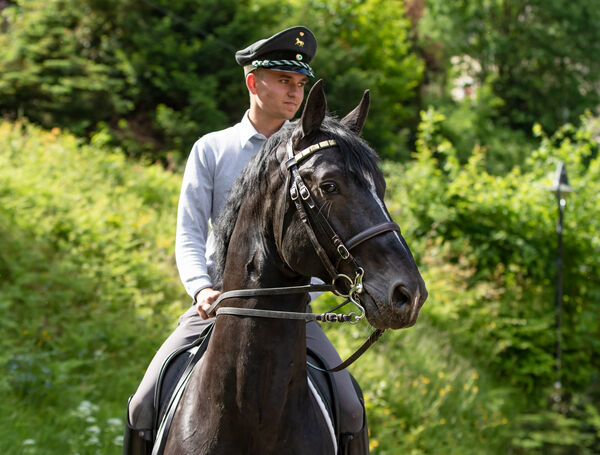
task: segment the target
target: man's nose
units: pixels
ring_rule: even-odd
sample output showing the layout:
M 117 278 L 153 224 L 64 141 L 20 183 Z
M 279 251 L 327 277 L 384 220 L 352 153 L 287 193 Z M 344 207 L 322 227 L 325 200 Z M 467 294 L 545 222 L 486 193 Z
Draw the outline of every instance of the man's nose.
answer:
M 288 95 L 292 97 L 296 97 L 300 96 L 301 93 L 303 93 L 303 87 L 301 87 L 297 85 L 293 84 L 295 85 L 291 85 L 289 92 L 288 90 Z

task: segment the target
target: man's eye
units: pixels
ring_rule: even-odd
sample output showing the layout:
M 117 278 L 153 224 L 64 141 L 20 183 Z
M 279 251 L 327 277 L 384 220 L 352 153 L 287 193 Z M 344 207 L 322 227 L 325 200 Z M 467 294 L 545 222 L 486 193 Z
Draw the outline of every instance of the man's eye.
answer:
M 336 184 L 329 182 L 327 182 L 320 185 L 321 190 L 325 193 L 331 194 L 339 192 Z

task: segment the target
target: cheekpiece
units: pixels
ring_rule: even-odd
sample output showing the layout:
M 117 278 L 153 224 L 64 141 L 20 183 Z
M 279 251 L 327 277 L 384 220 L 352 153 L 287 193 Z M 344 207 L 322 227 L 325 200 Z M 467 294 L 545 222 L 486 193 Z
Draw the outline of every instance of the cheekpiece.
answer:
M 260 67 L 275 70 L 300 73 L 314 78 L 313 71 L 309 64 L 312 60 L 316 52 L 317 44 L 315 36 L 308 28 L 301 26 L 296 26 L 280 32 L 268 38 L 260 40 L 244 49 L 237 51 L 235 57 L 238 64 L 243 66 L 246 74 Z

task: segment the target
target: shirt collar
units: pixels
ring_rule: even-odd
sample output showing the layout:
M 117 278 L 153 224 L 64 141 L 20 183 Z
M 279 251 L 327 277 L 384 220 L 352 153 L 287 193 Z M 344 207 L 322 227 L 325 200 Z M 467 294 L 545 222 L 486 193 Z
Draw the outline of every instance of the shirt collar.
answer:
M 249 110 L 245 112 L 245 113 L 240 123 L 240 144 L 243 149 L 249 141 L 250 142 L 254 138 L 265 142 L 267 138 L 262 134 L 256 131 L 249 119 Z M 284 125 L 290 123 L 287 119 L 284 123 Z
M 246 111 L 240 123 L 240 144 L 243 149 L 249 141 L 255 138 L 265 141 L 266 137 L 260 133 L 258 133 L 252 124 L 249 119 L 249 111 Z

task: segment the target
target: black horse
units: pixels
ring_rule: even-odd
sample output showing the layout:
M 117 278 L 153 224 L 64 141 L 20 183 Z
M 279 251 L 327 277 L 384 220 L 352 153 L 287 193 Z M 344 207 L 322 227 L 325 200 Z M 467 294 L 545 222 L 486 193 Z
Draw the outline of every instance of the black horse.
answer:
M 367 91 L 358 107 L 340 121 L 326 115 L 325 95 L 320 80 L 309 93 L 301 119 L 286 126 L 271 138 L 248 166 L 236 184 L 215 230 L 220 249 L 216 252 L 217 275 L 222 278 L 222 291 L 245 289 L 257 290 L 222 301 L 206 353 L 194 370 L 172 422 L 165 451 L 172 454 L 333 454 L 332 438 L 310 393 L 307 377 L 305 323 L 300 315 L 297 320 L 285 320 L 306 311 L 306 294 L 269 295 L 265 288 L 305 286 L 311 277 L 319 277 L 366 309 L 367 320 L 378 329 L 409 327 L 415 323 L 420 309 L 427 297 L 426 288 L 409 249 L 383 203 L 385 184 L 375 153 L 359 136 L 368 111 L 369 99 Z

